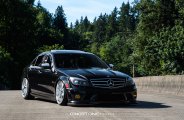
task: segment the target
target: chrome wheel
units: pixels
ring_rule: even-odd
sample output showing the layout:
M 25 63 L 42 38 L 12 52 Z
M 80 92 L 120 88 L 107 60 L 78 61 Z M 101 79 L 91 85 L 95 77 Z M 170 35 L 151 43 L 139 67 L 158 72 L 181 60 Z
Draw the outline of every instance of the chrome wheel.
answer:
M 22 82 L 22 87 L 21 85 L 22 93 L 22 97 L 25 98 L 27 97 L 29 88 L 29 84 L 27 79 L 25 77 Z
M 57 85 L 56 86 L 56 100 L 59 105 L 65 105 L 66 104 L 66 100 L 65 87 L 62 81 L 58 81 Z

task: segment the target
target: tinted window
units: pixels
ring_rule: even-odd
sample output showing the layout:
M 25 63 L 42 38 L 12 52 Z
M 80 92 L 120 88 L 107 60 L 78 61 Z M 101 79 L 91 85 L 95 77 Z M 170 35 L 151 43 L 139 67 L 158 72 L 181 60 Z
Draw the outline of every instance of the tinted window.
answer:
M 43 56 L 39 56 L 37 59 L 36 64 L 35 62 L 35 66 L 39 66 L 42 62 L 42 60 Z
M 34 66 L 35 66 L 37 58 L 36 58 L 32 61 L 31 65 Z
M 51 66 L 51 62 L 52 60 L 50 55 L 45 55 L 42 60 L 42 63 L 49 63 Z
M 56 67 L 61 68 L 94 68 L 92 67 L 97 68 L 108 68 L 106 64 L 97 57 L 95 55 L 89 54 L 56 54 L 54 55 Z

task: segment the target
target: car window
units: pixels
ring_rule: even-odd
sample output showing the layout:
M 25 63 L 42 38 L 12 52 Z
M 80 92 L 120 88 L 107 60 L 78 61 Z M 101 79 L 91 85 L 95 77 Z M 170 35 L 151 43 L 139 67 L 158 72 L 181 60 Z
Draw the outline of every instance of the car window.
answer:
M 36 62 L 35 65 L 36 66 L 38 66 L 42 63 L 43 55 L 38 57 Z
M 45 55 L 42 60 L 42 63 L 47 63 L 51 64 L 51 56 L 47 55 Z
M 32 66 L 36 66 L 35 65 L 37 58 L 35 58 L 31 63 Z
M 71 69 L 82 68 L 80 69 L 85 68 L 108 68 L 108 67 L 104 62 L 94 55 L 90 54 L 54 54 L 55 61 L 56 67 L 60 68 L 64 68 L 68 69 L 67 68 Z

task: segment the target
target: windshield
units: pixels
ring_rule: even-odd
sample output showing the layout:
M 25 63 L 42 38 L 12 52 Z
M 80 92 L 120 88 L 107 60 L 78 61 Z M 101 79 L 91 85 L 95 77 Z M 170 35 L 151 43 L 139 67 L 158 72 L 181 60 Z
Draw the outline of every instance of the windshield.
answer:
M 67 54 L 69 53 L 65 54 L 64 53 L 62 54 L 54 54 L 55 62 L 55 64 L 57 68 L 61 68 L 76 69 L 76 68 L 78 69 L 93 68 L 105 68 L 105 69 L 109 67 L 101 60 L 96 56 L 92 54 Z

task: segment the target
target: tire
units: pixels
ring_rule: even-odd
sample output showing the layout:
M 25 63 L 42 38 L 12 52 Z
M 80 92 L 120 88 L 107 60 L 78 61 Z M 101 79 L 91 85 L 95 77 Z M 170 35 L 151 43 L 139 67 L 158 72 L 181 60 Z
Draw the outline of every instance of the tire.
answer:
M 64 83 L 62 81 L 58 81 L 56 87 L 55 92 L 55 96 L 57 104 L 64 106 L 66 106 L 68 101 L 67 98 L 66 89 Z
M 21 94 L 23 98 L 27 100 L 30 99 L 34 99 L 34 98 L 30 93 L 30 87 L 29 82 L 27 78 L 23 78 L 21 88 Z

